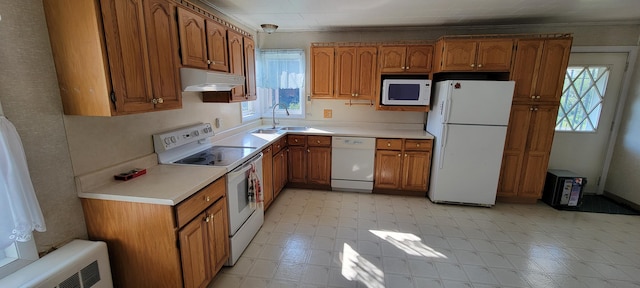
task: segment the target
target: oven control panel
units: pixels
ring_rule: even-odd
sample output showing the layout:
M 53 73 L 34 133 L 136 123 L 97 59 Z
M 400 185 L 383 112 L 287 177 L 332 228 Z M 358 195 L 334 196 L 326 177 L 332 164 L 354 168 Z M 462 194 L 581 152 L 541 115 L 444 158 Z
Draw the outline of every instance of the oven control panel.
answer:
M 200 124 L 194 125 L 153 135 L 154 147 L 156 153 L 162 152 L 168 150 L 197 141 L 214 136 L 214 133 L 210 123 L 202 123 Z

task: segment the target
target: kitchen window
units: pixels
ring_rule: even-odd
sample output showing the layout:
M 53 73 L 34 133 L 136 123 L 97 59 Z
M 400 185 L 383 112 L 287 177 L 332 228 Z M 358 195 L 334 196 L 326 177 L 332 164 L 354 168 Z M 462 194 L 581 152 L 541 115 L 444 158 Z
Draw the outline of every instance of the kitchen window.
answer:
M 569 66 L 567 70 L 564 83 L 556 125 L 556 131 L 595 132 L 598 127 L 601 111 L 610 71 L 610 67 L 604 66 Z
M 305 112 L 304 106 L 305 102 L 305 55 L 304 50 L 298 49 L 265 49 L 257 51 L 256 75 L 257 73 L 257 95 L 258 101 L 242 102 L 242 110 L 243 120 L 254 119 L 261 116 L 271 117 L 273 108 L 275 104 L 283 104 L 276 107 L 276 117 L 283 117 L 304 118 Z M 285 106 L 289 112 L 290 116 L 286 116 Z

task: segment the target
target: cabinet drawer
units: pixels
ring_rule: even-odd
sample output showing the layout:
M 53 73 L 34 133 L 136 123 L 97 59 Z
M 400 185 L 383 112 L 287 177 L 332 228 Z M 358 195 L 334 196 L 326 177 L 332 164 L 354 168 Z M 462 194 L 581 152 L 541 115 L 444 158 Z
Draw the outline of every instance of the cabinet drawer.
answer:
M 288 139 L 287 141 L 288 145 L 293 146 L 303 146 L 307 143 L 305 143 L 306 139 L 306 136 L 302 135 L 287 135 Z
M 274 155 L 287 146 L 287 136 L 284 136 L 279 139 L 272 145 L 273 149 L 273 153 Z
M 225 178 L 221 178 L 209 185 L 180 203 L 176 207 L 176 218 L 178 227 L 181 227 L 187 223 L 196 216 L 204 211 L 208 207 L 214 203 L 219 199 L 225 196 L 226 192 L 226 183 Z
M 411 139 L 407 139 L 406 138 L 404 147 L 406 151 L 428 151 L 432 149 L 432 140 L 425 140 Z
M 401 150 L 402 148 L 402 139 L 389 139 L 381 138 L 376 140 L 376 149 L 383 150 Z
M 307 142 L 308 146 L 325 147 L 330 147 L 331 145 L 331 140 L 332 140 L 330 136 L 307 136 Z

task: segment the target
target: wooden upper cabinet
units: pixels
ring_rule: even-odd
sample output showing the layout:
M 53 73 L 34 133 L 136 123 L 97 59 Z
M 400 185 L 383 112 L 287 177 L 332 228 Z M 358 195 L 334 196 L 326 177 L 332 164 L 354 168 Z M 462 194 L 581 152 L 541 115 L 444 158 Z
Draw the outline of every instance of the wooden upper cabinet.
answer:
M 428 73 L 432 71 L 433 51 L 433 45 L 409 45 L 407 46 L 384 46 L 380 47 L 380 73 Z
M 517 48 L 513 68 L 511 72 L 511 79 L 516 82 L 513 101 L 522 103 L 535 102 L 539 102 L 558 103 L 561 96 L 564 77 L 568 62 L 572 39 L 566 38 L 564 39 L 522 39 L 517 41 Z
M 206 35 L 207 50 L 209 69 L 224 72 L 229 72 L 229 66 L 227 48 L 228 50 L 227 39 L 227 29 L 222 25 L 214 21 L 206 20 Z
M 311 46 L 311 97 L 316 98 L 333 98 L 334 92 L 333 93 L 334 87 L 334 47 L 321 47 Z
M 207 46 L 207 39 L 205 18 L 202 16 L 183 8 L 179 7 L 177 10 L 178 16 L 178 25 L 179 29 L 182 64 L 186 66 L 205 69 L 208 67 Z
M 185 8 L 178 7 L 178 18 L 182 64 L 185 66 L 204 69 L 209 69 L 224 72 L 229 72 L 229 67 L 227 39 L 227 29 L 222 25 L 212 20 L 210 20 Z
M 439 61 L 436 66 L 436 72 L 476 71 L 495 72 L 509 72 L 511 67 L 511 61 L 513 50 L 513 39 L 442 39 L 436 43 L 436 57 Z
M 146 0 L 144 4 L 145 15 L 150 15 L 145 18 L 151 75 L 152 89 L 154 97 L 163 99 L 161 103 L 155 104 L 155 109 L 173 109 L 182 107 L 181 86 L 179 74 L 180 61 L 178 55 L 178 37 L 177 26 L 175 22 L 176 16 L 176 9 L 174 3 L 164 0 Z
M 255 56 L 255 48 L 254 41 L 250 38 L 244 37 L 243 42 L 244 46 L 245 82 L 245 94 L 244 101 L 257 100 L 256 78 L 256 74 L 255 67 L 256 63 Z
M 52 50 L 65 114 L 72 115 L 101 116 L 110 116 L 146 112 L 162 109 L 181 108 L 181 96 L 176 89 L 179 85 L 179 79 L 177 61 L 177 44 L 176 21 L 173 2 L 168 0 L 107 1 L 47 0 L 44 4 Z
M 244 51 L 243 36 L 236 32 L 229 30 L 228 35 L 229 57 L 230 73 L 238 75 L 245 75 L 244 60 Z M 231 101 L 245 101 L 245 85 L 241 85 L 243 86 L 238 86 L 232 89 Z
M 349 98 L 358 99 L 374 99 L 375 95 L 375 90 L 377 51 L 377 47 L 338 47 L 334 49 L 336 62 L 335 67 L 335 97 L 349 99 Z

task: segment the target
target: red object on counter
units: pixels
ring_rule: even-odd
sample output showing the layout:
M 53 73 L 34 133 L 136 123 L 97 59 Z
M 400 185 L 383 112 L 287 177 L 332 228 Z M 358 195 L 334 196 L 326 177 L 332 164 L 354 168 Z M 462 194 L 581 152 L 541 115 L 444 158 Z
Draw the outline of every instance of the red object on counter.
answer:
M 127 181 L 140 176 L 146 174 L 146 169 L 134 169 L 129 171 L 114 175 L 114 179 L 118 180 Z

